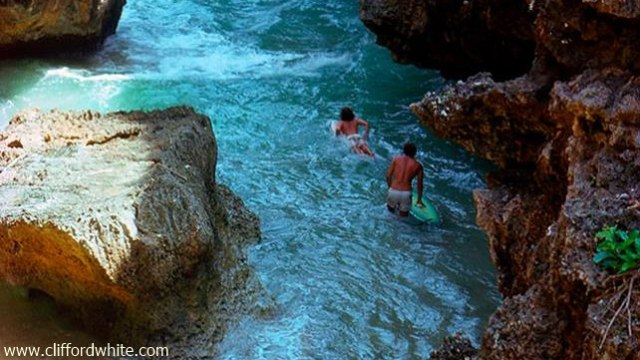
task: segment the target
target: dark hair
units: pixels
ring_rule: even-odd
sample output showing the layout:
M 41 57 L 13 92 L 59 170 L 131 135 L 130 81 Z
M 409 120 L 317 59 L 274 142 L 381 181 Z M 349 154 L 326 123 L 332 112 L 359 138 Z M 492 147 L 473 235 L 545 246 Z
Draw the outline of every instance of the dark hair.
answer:
M 403 152 L 404 154 L 410 157 L 415 157 L 417 150 L 416 146 L 412 143 L 407 143 L 404 145 Z
M 355 115 L 351 108 L 347 107 L 345 107 L 341 109 L 340 115 L 340 119 L 344 121 L 350 121 L 355 119 Z

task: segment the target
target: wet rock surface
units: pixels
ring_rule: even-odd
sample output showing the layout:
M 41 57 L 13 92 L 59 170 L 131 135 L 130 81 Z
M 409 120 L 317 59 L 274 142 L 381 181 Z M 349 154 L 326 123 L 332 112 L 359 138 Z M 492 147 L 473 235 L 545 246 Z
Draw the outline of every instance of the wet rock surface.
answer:
M 62 52 L 73 51 L 93 50 L 100 46 L 106 37 L 114 33 L 126 0 L 108 0 L 90 1 L 68 0 L 21 1 L 13 0 L 2 0 L 0 6 L 0 58 L 25 56 L 30 55 L 50 55 Z
M 532 40 L 535 44 L 535 56 L 528 70 L 509 80 L 497 81 L 494 75 L 482 73 L 446 87 L 438 93 L 430 93 L 411 107 L 420 119 L 440 136 L 456 141 L 470 151 L 496 163 L 499 170 L 488 177 L 489 189 L 474 191 L 478 225 L 488 234 L 491 255 L 498 271 L 498 285 L 506 300 L 490 320 L 478 356 L 486 359 L 640 359 L 637 271 L 622 275 L 608 274 L 591 261 L 596 247 L 595 233 L 608 224 L 630 229 L 640 229 L 640 80 L 639 55 L 640 3 L 633 1 L 537 0 L 517 2 L 531 14 Z M 432 48 L 430 41 L 421 41 L 426 51 L 439 52 L 447 48 Z M 485 11 L 491 10 L 488 2 L 476 1 L 473 6 L 485 6 Z M 450 65 L 431 63 L 446 73 Z M 432 37 L 449 36 L 447 31 L 428 35 Z M 431 17 L 446 17 L 447 12 L 431 13 Z M 424 1 L 432 10 L 438 1 Z
M 161 111 L 108 113 L 104 115 L 94 112 L 26 111 L 13 118 L 5 131 L 0 136 L 0 278 L 13 284 L 41 290 L 53 297 L 60 308 L 79 320 L 90 330 L 109 339 L 137 345 L 170 344 L 172 355 L 211 356 L 213 344 L 220 339 L 226 327 L 236 316 L 249 310 L 259 293 L 259 284 L 245 262 L 244 247 L 260 237 L 258 220 L 228 188 L 214 182 L 217 150 L 209 119 L 184 106 Z

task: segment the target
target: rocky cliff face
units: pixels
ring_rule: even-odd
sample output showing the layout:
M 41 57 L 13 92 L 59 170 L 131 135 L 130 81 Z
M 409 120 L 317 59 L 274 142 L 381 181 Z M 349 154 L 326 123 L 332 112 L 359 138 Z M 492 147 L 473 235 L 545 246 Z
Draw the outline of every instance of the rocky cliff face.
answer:
M 503 0 L 475 0 L 453 1 L 415 0 L 361 0 L 361 17 L 365 25 L 376 34 L 378 43 L 391 49 L 396 61 L 407 63 L 412 63 L 420 66 L 439 69 L 444 76 L 451 77 L 471 75 L 481 70 L 490 71 L 501 77 L 507 77 L 525 72 L 529 68 L 534 52 L 533 32 L 530 24 L 534 16 L 526 11 L 527 6 L 523 1 Z
M 188 108 L 174 108 L 163 111 L 100 114 L 91 111 L 66 113 L 30 111 L 16 115 L 0 139 L 0 278 L 13 284 L 38 289 L 51 295 L 60 306 L 96 333 L 130 344 L 170 343 L 174 356 L 196 342 L 198 351 L 211 354 L 209 346 L 221 337 L 228 322 L 246 309 L 257 294 L 258 285 L 244 259 L 243 246 L 259 237 L 259 221 L 230 190 L 214 182 L 217 150 L 209 119 Z
M 421 120 L 439 135 L 456 141 L 469 150 L 496 163 L 500 170 L 489 177 L 489 189 L 474 192 L 478 223 L 488 234 L 492 258 L 497 268 L 499 287 L 506 299 L 490 320 L 479 354 L 484 359 L 640 359 L 638 302 L 640 298 L 635 272 L 620 276 L 610 275 L 592 262 L 596 242 L 593 235 L 606 224 L 640 229 L 640 76 L 639 60 L 640 2 L 620 0 L 605 1 L 579 0 L 536 0 L 527 2 L 519 1 L 504 15 L 506 32 L 510 19 L 533 19 L 520 25 L 527 27 L 535 46 L 535 55 L 528 70 L 518 77 L 500 82 L 488 73 L 480 73 L 435 93 L 430 93 L 412 107 Z M 470 69 L 478 71 L 488 70 L 465 55 L 465 43 L 452 45 L 461 49 L 434 48 L 425 40 L 425 48 L 434 53 L 445 52 L 460 62 L 469 61 Z M 492 12 L 494 1 L 462 1 L 453 4 L 471 3 Z M 451 7 L 452 1 L 421 1 L 429 9 L 437 9 L 439 2 Z M 439 18 L 447 15 L 428 11 L 425 18 Z M 446 32 L 427 35 L 442 38 L 450 33 Z M 376 0 L 363 0 L 364 9 Z M 486 40 L 493 39 L 492 34 L 485 32 Z M 437 66 L 447 71 L 447 63 Z
M 18 1 L 14 0 L 0 0 L 0 58 L 29 55 L 39 55 L 57 53 L 62 51 L 91 50 L 102 44 L 105 38 L 115 32 L 120 16 L 126 0 L 100 0 L 90 1 L 68 0 Z

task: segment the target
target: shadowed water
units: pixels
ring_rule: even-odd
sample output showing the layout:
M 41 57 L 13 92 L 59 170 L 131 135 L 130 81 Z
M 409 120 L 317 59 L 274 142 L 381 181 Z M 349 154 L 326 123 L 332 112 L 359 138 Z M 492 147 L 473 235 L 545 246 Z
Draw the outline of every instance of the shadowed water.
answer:
M 359 21 L 357 2 L 336 0 L 212 1 L 133 0 L 127 4 L 116 36 L 108 39 L 103 50 L 89 58 L 7 61 L 0 64 L 0 128 L 19 109 L 27 107 L 111 110 L 165 107 L 187 103 L 211 117 L 219 144 L 218 180 L 231 186 L 262 219 L 263 241 L 249 250 L 249 261 L 278 307 L 272 317 L 245 316 L 233 326 L 220 346 L 220 359 L 252 358 L 423 358 L 448 333 L 461 330 L 477 342 L 487 319 L 498 303 L 494 274 L 487 251 L 486 239 L 474 224 L 471 189 L 481 187 L 486 165 L 450 144 L 438 139 L 420 125 L 406 106 L 444 83 L 435 73 L 393 63 Z M 399 220 L 386 213 L 384 172 L 390 160 L 407 140 L 419 144 L 418 158 L 425 164 L 426 192 L 443 217 L 443 223 L 429 226 L 411 219 Z M 329 135 L 328 124 L 346 104 L 372 124 L 371 146 L 378 156 L 372 160 L 351 154 L 343 143 Z M 35 325 L 24 336 L 40 341 L 48 336 Z

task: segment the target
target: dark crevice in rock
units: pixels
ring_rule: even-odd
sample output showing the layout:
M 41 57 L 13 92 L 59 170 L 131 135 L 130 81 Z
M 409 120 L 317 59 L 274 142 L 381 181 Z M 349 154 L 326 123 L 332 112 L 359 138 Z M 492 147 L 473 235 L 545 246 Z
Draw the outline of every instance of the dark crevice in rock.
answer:
M 130 129 L 129 131 L 123 132 L 118 132 L 114 134 L 98 140 L 93 139 L 86 142 L 86 146 L 97 145 L 102 145 L 110 141 L 117 139 L 129 139 L 135 137 L 139 135 L 141 130 L 139 129 Z

